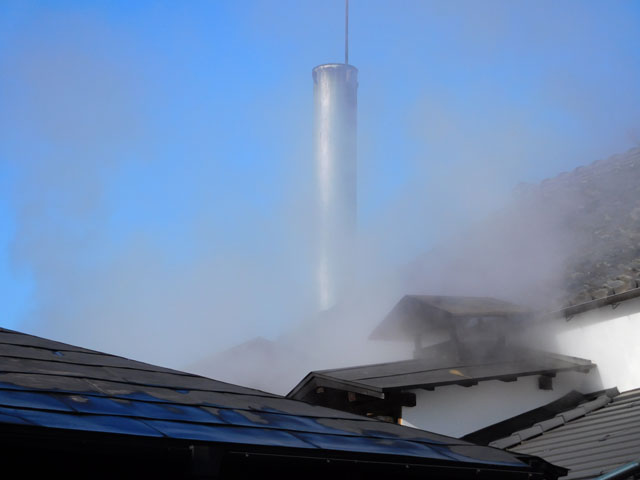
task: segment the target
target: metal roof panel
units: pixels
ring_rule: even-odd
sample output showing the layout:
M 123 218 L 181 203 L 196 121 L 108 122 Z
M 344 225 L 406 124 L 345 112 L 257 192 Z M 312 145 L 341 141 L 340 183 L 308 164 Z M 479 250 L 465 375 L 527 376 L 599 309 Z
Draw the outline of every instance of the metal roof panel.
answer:
M 120 416 L 96 415 L 83 415 L 49 411 L 0 407 L 0 414 L 18 417 L 31 425 L 51 428 L 131 435 L 151 437 L 160 437 L 163 435 L 138 419 Z
M 52 395 L 31 392 L 8 390 L 4 390 L 0 389 L 0 405 L 8 407 L 17 407 L 48 410 L 74 412 L 73 408 Z
M 265 429 L 257 427 L 244 427 L 228 425 L 219 425 L 214 427 L 195 423 L 178 422 L 155 420 L 148 420 L 146 423 L 161 432 L 167 437 L 212 442 L 270 446 L 275 446 L 301 448 L 314 448 L 313 446 L 288 432 L 284 431 Z
M 306 433 L 297 433 L 296 436 L 318 448 L 330 450 L 341 450 L 363 452 L 394 454 L 405 456 L 426 457 L 441 460 L 459 460 L 448 454 L 432 446 L 416 442 L 411 442 L 400 439 L 363 437 L 338 435 L 318 435 Z
M 640 457 L 640 389 L 618 394 L 607 404 L 578 418 L 567 416 L 567 423 L 544 432 L 538 436 L 527 440 L 509 449 L 512 451 L 540 456 L 548 461 L 571 469 L 567 479 L 592 478 Z
M 481 360 L 443 362 L 438 359 L 424 358 L 311 372 L 288 394 L 289 398 L 304 399 L 305 385 L 313 382 L 341 390 L 351 391 L 350 386 L 341 384 L 341 382 L 350 382 L 354 388 L 370 389 L 382 392 L 401 389 L 425 388 L 453 384 L 465 385 L 471 382 L 499 379 L 512 379 L 521 376 L 548 374 L 571 370 L 586 372 L 596 365 L 588 360 L 540 351 L 518 348 L 518 357 L 506 354 L 498 358 Z M 318 378 L 328 379 L 323 384 Z M 333 379 L 334 385 L 327 384 Z
M 504 458 L 495 457 L 495 449 L 475 446 L 463 441 L 322 407 L 311 405 L 271 394 L 194 375 L 158 367 L 12 332 L 0 331 L 0 423 L 76 431 L 108 433 L 146 437 L 160 437 L 217 443 L 309 449 L 328 448 L 368 454 L 377 453 L 392 456 L 414 456 L 426 464 L 447 459 L 454 466 L 483 463 L 498 469 L 501 465 L 517 466 L 528 472 L 540 472 L 503 451 Z M 380 456 L 376 461 L 394 461 Z

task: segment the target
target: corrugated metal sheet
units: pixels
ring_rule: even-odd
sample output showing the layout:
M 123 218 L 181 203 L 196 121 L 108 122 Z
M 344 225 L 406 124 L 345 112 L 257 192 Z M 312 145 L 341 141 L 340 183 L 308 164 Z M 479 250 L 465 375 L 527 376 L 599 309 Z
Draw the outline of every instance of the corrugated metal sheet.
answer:
M 563 425 L 525 441 L 511 449 L 512 451 L 539 456 L 550 462 L 571 469 L 567 479 L 590 479 L 619 467 L 640 457 L 640 388 L 620 394 L 604 407 L 570 421 Z
M 260 446 L 273 446 L 306 449 L 320 449 L 414 458 L 418 461 L 442 462 L 467 466 L 486 465 L 528 472 L 531 468 L 512 454 L 498 450 L 431 433 L 376 421 L 368 418 L 284 398 L 264 392 L 59 343 L 11 331 L 0 329 L 0 422 L 5 424 L 82 431 Z

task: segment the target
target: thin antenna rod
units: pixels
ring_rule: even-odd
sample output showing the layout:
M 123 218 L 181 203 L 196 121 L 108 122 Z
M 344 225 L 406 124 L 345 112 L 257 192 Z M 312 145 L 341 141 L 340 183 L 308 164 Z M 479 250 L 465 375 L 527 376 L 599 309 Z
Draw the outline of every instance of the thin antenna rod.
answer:
M 345 13 L 345 64 L 349 64 L 349 50 L 348 46 L 349 24 L 349 0 L 346 0 Z

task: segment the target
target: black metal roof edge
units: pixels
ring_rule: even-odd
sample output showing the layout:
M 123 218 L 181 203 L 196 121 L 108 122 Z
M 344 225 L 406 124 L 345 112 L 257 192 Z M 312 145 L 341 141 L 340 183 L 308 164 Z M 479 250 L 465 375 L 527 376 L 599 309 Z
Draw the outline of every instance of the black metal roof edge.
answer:
M 162 448 L 173 446 L 188 448 L 193 445 L 200 445 L 223 449 L 225 453 L 239 455 L 246 457 L 254 456 L 275 457 L 313 461 L 366 463 L 382 466 L 396 466 L 405 469 L 413 467 L 435 469 L 453 472 L 469 472 L 469 478 L 495 478 L 489 475 L 495 474 L 497 478 L 558 479 L 566 470 L 534 456 L 512 453 L 515 458 L 524 464 L 523 466 L 471 462 L 464 464 L 451 460 L 442 460 L 412 456 L 344 450 L 318 449 L 311 449 L 292 447 L 242 444 L 223 442 L 212 442 L 179 438 L 155 437 L 145 437 L 134 435 L 53 428 L 29 425 L 9 425 L 0 429 L 0 440 L 4 438 L 14 443 L 28 443 L 30 448 L 35 449 L 34 438 L 41 442 L 56 442 L 56 445 L 65 445 L 60 439 L 73 439 L 83 445 L 110 444 L 129 448 L 137 446 Z
M 585 394 L 572 390 L 565 395 L 547 404 L 517 415 L 480 429 L 465 435 L 461 439 L 477 444 L 487 445 L 492 441 L 509 436 L 513 432 L 527 428 L 536 422 L 546 420 L 566 410 L 574 408 L 582 403 L 592 400 L 606 392 L 610 392 L 617 391 L 617 389 L 611 389 Z
M 598 299 L 593 300 L 579 304 L 570 306 L 541 315 L 541 319 L 553 319 L 559 317 L 564 317 L 570 322 L 572 316 L 609 305 L 614 305 L 640 296 L 640 287 L 639 287 L 620 293 L 614 294 Z
M 560 353 L 556 352 L 551 352 L 540 350 L 530 350 L 533 352 L 537 352 L 541 354 L 548 355 L 560 360 L 568 361 L 572 361 L 581 365 L 591 367 L 598 366 L 594 363 L 591 360 L 580 357 L 573 356 Z
M 474 463 L 459 464 L 454 461 L 430 459 L 429 463 L 415 461 L 421 457 L 390 456 L 395 460 L 390 462 L 381 461 L 379 453 L 353 452 L 364 458 L 364 460 L 352 460 L 345 457 L 343 451 L 325 449 L 318 451 L 314 450 L 296 449 L 284 446 L 283 450 L 292 450 L 286 453 L 269 452 L 268 455 L 296 458 L 320 459 L 340 462 L 353 461 L 360 463 L 369 463 L 379 465 L 396 465 L 404 469 L 412 467 L 425 468 L 434 468 L 452 473 L 456 471 L 467 471 L 473 478 L 477 478 L 481 474 L 494 474 L 498 475 L 507 474 L 510 478 L 520 478 L 525 475 L 529 478 L 556 478 L 567 473 L 568 469 L 550 463 L 542 458 L 535 456 L 509 452 L 526 466 L 522 467 L 507 465 L 498 465 L 487 463 Z M 260 455 L 264 453 L 254 449 L 248 450 L 231 448 L 232 452 L 240 454 Z M 273 447 L 260 447 L 260 449 L 268 449 Z M 389 458 L 388 454 L 381 454 Z M 548 477 L 549 473 L 554 477 Z M 496 478 L 504 478 L 500 476 Z
M 311 372 L 311 373 L 327 375 L 328 374 L 343 371 L 361 368 L 368 368 L 381 366 L 385 366 L 393 364 L 407 363 L 418 363 L 421 359 L 410 358 L 412 359 L 400 360 L 388 362 L 381 362 L 369 364 L 362 364 L 336 368 L 334 369 L 329 369 L 319 370 Z
M 509 377 L 517 378 L 523 376 L 543 375 L 557 372 L 590 370 L 598 366 L 590 360 L 551 352 L 537 351 L 536 352 L 564 360 L 569 359 L 579 364 L 572 366 L 529 371 L 515 374 L 509 374 L 480 377 L 463 378 L 441 382 L 410 384 L 393 387 L 377 388 L 360 382 L 344 380 L 332 376 L 331 373 L 345 370 L 368 367 L 385 366 L 395 364 L 420 361 L 417 359 L 406 360 L 348 367 L 331 370 L 313 371 L 306 375 L 302 381 L 287 394 L 287 398 L 297 398 L 301 390 L 312 388 L 322 386 L 333 388 L 339 388 L 343 385 L 352 388 L 361 389 L 362 393 L 384 399 L 384 392 L 388 392 L 409 389 L 429 387 L 436 387 L 468 383 L 472 381 L 476 382 L 494 380 Z M 463 368 L 460 364 L 443 368 Z M 326 384 L 320 384 L 319 379 Z M 313 381 L 317 382 L 311 386 Z
M 318 387 L 323 387 L 354 392 L 380 399 L 385 399 L 384 389 L 371 386 L 358 382 L 340 379 L 326 374 L 325 372 L 314 371 L 307 374 L 286 396 L 286 398 L 298 400 L 303 400 L 309 391 Z
M 413 358 L 411 359 L 400 360 L 388 362 L 383 362 L 368 364 L 362 364 L 332 369 L 316 370 L 309 373 L 301 383 L 310 375 L 321 375 L 330 376 L 331 373 L 361 368 L 370 368 L 395 364 L 402 364 L 419 363 L 425 359 Z M 530 353 L 553 356 L 556 358 L 563 360 L 569 360 L 586 365 L 595 365 L 590 360 L 579 357 L 571 356 L 554 352 L 550 352 L 542 350 L 528 349 Z M 459 368 L 464 365 L 453 365 L 451 366 L 442 368 Z
M 462 447 L 467 446 L 485 448 L 489 447 L 476 445 L 468 442 L 460 441 L 454 437 L 449 437 L 453 442 L 430 441 L 423 438 L 411 438 L 399 437 L 392 433 L 382 432 L 378 435 L 370 433 L 375 430 L 376 421 L 364 416 L 362 418 L 346 419 L 342 418 L 316 417 L 322 420 L 333 419 L 341 421 L 362 422 L 363 433 L 351 432 L 347 430 L 330 432 L 317 432 L 289 427 L 268 426 L 262 425 L 258 428 L 264 430 L 275 431 L 288 433 L 299 438 L 297 434 L 308 434 L 326 437 L 336 437 L 354 439 L 388 440 L 390 439 L 419 444 L 431 447 Z M 146 421 L 159 421 L 174 424 L 200 425 L 213 428 L 222 427 L 238 430 L 254 429 L 257 427 L 241 424 L 205 422 L 185 419 L 181 420 L 173 418 L 158 418 L 136 415 L 124 415 L 116 413 L 92 413 L 41 408 L 22 406 L 0 405 L 0 407 L 16 410 L 21 410 L 42 412 L 66 415 L 77 417 L 95 417 L 110 418 L 114 417 L 132 419 L 140 422 L 158 433 L 163 437 L 155 437 L 138 434 L 123 433 L 120 435 L 149 438 L 179 438 L 177 437 L 168 437 L 162 432 Z M 39 425 L 26 425 L 29 426 L 50 429 L 57 429 L 57 427 L 50 427 Z M 403 428 L 411 428 L 425 434 L 424 430 L 398 425 Z M 63 431 L 87 431 L 68 428 Z M 294 415 L 299 418 L 305 415 Z M 276 414 L 275 412 L 264 412 Z M 230 443 L 237 446 L 237 443 Z M 190 440 L 194 442 L 198 440 Z
M 306 386 L 312 382 L 313 382 L 315 372 L 310 372 L 288 392 L 285 396 L 286 398 L 297 399 L 298 394 L 304 387 L 307 392 L 310 387 Z
M 536 370 L 529 371 L 513 374 L 491 375 L 493 376 L 461 378 L 454 380 L 429 383 L 409 384 L 396 387 L 390 387 L 384 388 L 385 392 L 431 387 L 434 388 L 452 385 L 463 385 L 471 383 L 474 385 L 480 382 L 495 380 L 507 379 L 540 375 L 544 376 L 553 374 L 559 372 L 576 371 L 584 373 L 583 370 L 590 370 L 597 365 L 593 363 L 586 365 L 578 365 L 569 367 L 548 369 Z
M 518 452 L 509 452 L 515 455 L 519 460 L 529 464 L 532 468 L 545 470 L 545 478 L 557 480 L 560 477 L 566 476 L 569 472 L 568 468 L 551 463 L 541 457 L 526 454 L 522 457 L 518 457 Z
M 593 400 L 581 404 L 576 407 L 557 414 L 553 417 L 536 423 L 530 427 L 514 432 L 507 437 L 502 438 L 489 443 L 489 446 L 503 449 L 512 447 L 532 438 L 539 436 L 546 432 L 554 429 L 594 411 L 604 407 L 610 403 L 620 393 L 616 387 L 605 391 L 599 396 Z
M 354 381 L 335 378 L 325 374 L 316 374 L 315 379 L 319 387 L 320 386 L 331 388 L 344 387 L 349 389 L 355 393 L 360 393 L 369 396 L 381 399 L 385 399 L 384 389 L 378 387 L 367 385 Z
M 511 375 L 496 375 L 485 377 L 476 378 L 476 377 L 458 380 L 456 381 L 439 384 L 432 384 L 433 387 L 442 387 L 448 385 L 453 385 L 464 384 L 470 381 L 481 382 L 487 382 L 491 380 L 498 380 L 525 377 L 532 377 L 537 375 L 546 376 L 553 376 L 554 373 L 563 372 L 572 372 L 574 371 L 586 374 L 585 369 L 590 370 L 597 365 L 593 362 L 591 365 L 567 367 L 563 368 L 554 368 L 542 370 L 533 370 L 526 372 L 518 373 Z

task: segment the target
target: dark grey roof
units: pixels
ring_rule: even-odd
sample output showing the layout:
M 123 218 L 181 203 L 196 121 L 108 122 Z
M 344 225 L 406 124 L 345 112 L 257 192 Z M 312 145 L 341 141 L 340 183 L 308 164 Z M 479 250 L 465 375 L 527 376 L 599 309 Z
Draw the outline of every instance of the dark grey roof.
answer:
M 490 443 L 501 448 L 508 447 L 512 451 L 540 456 L 550 462 L 571 469 L 566 479 L 590 479 L 640 458 L 640 388 L 617 395 L 612 398 L 605 394 L 570 410 L 558 414 L 554 417 L 514 433 L 510 436 Z
M 637 289 L 640 281 L 640 147 L 566 172 L 533 185 L 520 185 L 507 207 L 415 261 L 407 273 L 411 285 L 423 291 L 444 291 L 451 293 L 490 295 L 497 291 L 506 299 L 546 311 L 582 304 Z
M 451 357 L 436 355 L 409 360 L 310 372 L 287 396 L 291 398 L 303 399 L 308 392 L 318 387 L 327 387 L 350 391 L 380 398 L 387 392 L 420 388 L 432 389 L 441 386 L 456 384 L 466 386 L 470 386 L 482 381 L 498 379 L 498 380 L 511 381 L 521 376 L 536 375 L 549 375 L 557 372 L 572 370 L 586 372 L 595 366 L 591 361 L 559 354 L 529 350 L 517 347 L 501 346 L 499 357 L 491 356 L 484 358 L 472 356 L 463 361 L 459 360 L 452 361 Z M 441 351 L 440 346 L 436 346 L 437 351 Z
M 640 296 L 640 287 L 627 290 L 616 293 L 612 293 L 600 298 L 587 300 L 583 303 L 578 303 L 562 309 L 544 314 L 541 315 L 541 319 L 554 319 L 560 317 L 564 317 L 568 320 L 570 320 L 576 315 L 591 310 L 597 309 L 605 306 L 612 305 L 615 307 L 619 303 L 636 298 Z
M 378 327 L 371 334 L 370 339 L 414 339 L 416 335 L 429 332 L 433 330 L 452 327 L 452 322 L 460 323 L 471 319 L 475 320 L 481 318 L 489 320 L 496 320 L 509 318 L 518 319 L 526 317 L 532 313 L 530 309 L 516 305 L 512 303 L 488 297 L 452 296 L 418 295 L 405 295 L 393 308 Z
M 546 181 L 540 187 L 548 197 L 562 197 L 568 190 L 578 193 L 583 201 L 575 207 L 569 227 L 583 238 L 583 243 L 579 244 L 567 262 L 565 278 L 569 295 L 566 300 L 567 305 L 575 305 L 629 291 L 637 287 L 640 278 L 640 206 L 638 185 L 640 180 L 640 148 L 635 148 L 624 154 L 616 155 Z
M 584 393 L 573 390 L 561 397 L 547 404 L 478 430 L 465 435 L 461 438 L 470 442 L 485 445 L 502 438 L 504 447 L 511 446 L 521 442 L 525 431 L 530 431 L 532 436 L 539 434 L 529 429 L 533 424 L 543 428 L 551 425 L 544 422 L 559 414 L 573 409 L 605 395 L 612 398 L 620 393 L 616 388 L 596 392 Z M 511 434 L 518 431 L 518 437 Z
M 259 391 L 198 376 L 56 342 L 0 328 L 0 424 L 6 427 L 68 432 L 72 431 L 224 444 L 288 449 L 303 452 L 341 452 L 352 456 L 376 454 L 377 463 L 409 458 L 421 465 L 448 465 L 453 468 L 484 467 L 530 473 L 532 468 L 512 454 L 436 434 L 386 423 L 339 411 L 312 405 Z

